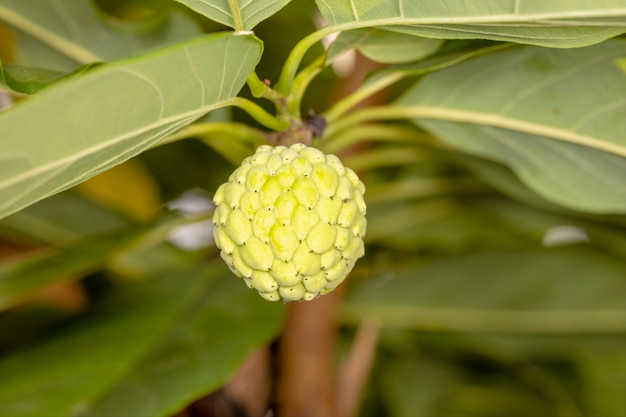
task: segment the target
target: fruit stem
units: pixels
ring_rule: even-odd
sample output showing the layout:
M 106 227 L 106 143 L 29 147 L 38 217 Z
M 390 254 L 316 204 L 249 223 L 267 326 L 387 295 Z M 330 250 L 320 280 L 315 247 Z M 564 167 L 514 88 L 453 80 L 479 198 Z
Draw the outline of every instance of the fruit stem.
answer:
M 291 121 L 284 117 L 276 117 L 272 115 L 255 103 L 242 97 L 234 97 L 227 102 L 227 105 L 231 105 L 242 109 L 258 122 L 269 129 L 276 131 L 283 131 L 289 128 Z
M 336 102 L 333 106 L 323 113 L 328 123 L 332 123 L 347 112 L 352 108 L 367 98 L 400 80 L 406 76 L 407 74 L 399 71 L 397 72 L 391 72 L 368 84 L 365 84 L 353 93 L 342 99 Z
M 290 93 L 287 99 L 287 112 L 298 119 L 301 119 L 301 102 L 307 87 L 310 83 L 324 68 L 325 56 L 320 56 L 298 74 L 295 79 Z
M 280 94 L 269 85 L 269 81 L 261 81 L 257 74 L 253 72 L 247 79 L 247 84 L 254 98 L 263 98 L 267 99 L 271 101 L 279 108 L 284 100 L 284 96 Z
M 340 27 L 335 27 L 327 26 L 314 32 L 300 40 L 293 49 L 287 59 L 284 65 L 276 88 L 279 93 L 286 95 L 291 90 L 292 84 L 303 57 L 310 48 L 325 37 L 340 30 Z
M 416 145 L 421 145 L 440 148 L 442 146 L 440 142 L 435 141 L 431 136 L 411 126 L 405 126 L 376 123 L 353 126 L 349 129 L 342 130 L 330 136 L 325 136 L 315 145 L 320 149 L 327 153 L 339 153 L 343 150 L 357 143 L 372 142 L 383 142 Z
M 162 145 L 194 137 L 203 138 L 209 135 L 218 133 L 227 135 L 242 142 L 254 144 L 267 143 L 267 135 L 263 132 L 259 130 L 242 123 L 231 121 L 229 122 L 218 122 L 198 123 L 190 125 L 183 129 L 163 139 L 158 145 Z

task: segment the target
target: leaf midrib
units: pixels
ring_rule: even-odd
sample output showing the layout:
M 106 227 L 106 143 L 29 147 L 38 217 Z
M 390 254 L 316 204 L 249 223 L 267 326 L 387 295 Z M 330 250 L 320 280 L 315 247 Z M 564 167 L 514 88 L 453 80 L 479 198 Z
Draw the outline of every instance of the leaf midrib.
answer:
M 551 334 L 602 333 L 622 333 L 626 331 L 626 322 L 622 313 L 618 310 L 607 309 L 589 310 L 541 310 L 537 309 L 517 310 L 511 310 L 496 308 L 461 308 L 451 309 L 443 307 L 419 307 L 403 305 L 394 305 L 382 303 L 350 302 L 344 309 L 344 319 L 349 320 L 366 310 L 379 312 L 379 319 L 391 326 L 402 326 L 420 328 L 439 328 L 443 327 L 468 331 L 485 331 L 497 333 L 540 333 Z
M 584 10 L 578 10 L 565 12 L 551 13 L 517 14 L 511 13 L 507 14 L 483 16 L 483 15 L 448 17 L 390 17 L 381 19 L 359 20 L 331 24 L 330 27 L 340 30 L 344 30 L 358 28 L 364 25 L 368 26 L 405 25 L 436 24 L 465 24 L 502 23 L 500 24 L 530 22 L 541 23 L 548 27 L 553 26 L 556 19 L 571 18 L 584 19 L 578 22 L 572 22 L 571 26 L 579 26 L 583 23 L 585 19 L 603 17 L 611 17 L 626 16 L 626 8 L 616 8 L 614 9 L 606 9 L 594 11 Z M 626 20 L 619 25 L 612 21 L 611 25 L 626 27 Z M 562 22 L 557 21 L 557 26 L 562 26 Z
M 183 119 L 190 118 L 201 115 L 217 108 L 230 105 L 232 99 L 228 99 L 217 103 L 200 107 L 188 112 L 180 113 L 161 119 L 154 123 L 149 124 L 117 136 L 113 137 L 106 141 L 77 153 L 73 153 L 69 156 L 64 158 L 58 159 L 53 162 L 41 165 L 34 169 L 29 170 L 22 174 L 11 178 L 0 183 L 0 190 L 48 171 L 100 151 L 134 136 L 144 133 L 154 129 Z
M 400 112 L 408 111 L 416 118 L 432 119 L 484 125 L 492 126 L 559 140 L 584 146 L 608 152 L 614 154 L 626 157 L 626 145 L 622 145 L 611 142 L 603 141 L 593 137 L 562 128 L 544 125 L 523 120 L 508 117 L 498 114 L 454 109 L 447 107 L 417 106 L 416 107 L 400 108 L 396 107 L 395 109 Z

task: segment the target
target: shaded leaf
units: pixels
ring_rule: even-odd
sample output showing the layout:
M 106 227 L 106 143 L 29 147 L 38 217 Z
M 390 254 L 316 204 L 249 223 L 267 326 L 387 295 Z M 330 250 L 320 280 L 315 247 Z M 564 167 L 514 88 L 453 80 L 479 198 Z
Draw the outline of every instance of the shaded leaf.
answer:
M 443 400 L 449 400 L 453 382 L 456 376 L 454 370 L 444 364 L 422 358 L 395 358 L 395 360 L 388 360 L 389 364 L 380 370 L 382 381 L 382 393 L 391 412 L 390 416 L 399 417 L 427 417 L 437 415 L 437 408 Z
M 402 63 L 414 61 L 425 57 L 435 52 L 442 45 L 443 41 L 434 39 L 422 38 L 394 32 L 387 31 L 375 28 L 366 28 L 342 32 L 337 39 L 333 42 L 328 51 L 327 60 L 331 60 L 339 54 L 350 48 L 355 48 L 371 60 L 384 63 Z
M 178 13 L 172 13 L 170 18 L 161 27 L 144 34 L 121 30 L 104 21 L 90 2 L 82 0 L 51 1 L 47 0 L 30 0 L 26 2 L 19 0 L 4 0 L 0 5 L 0 21 L 4 21 L 10 27 L 15 38 L 15 57 L 16 63 L 29 66 L 53 69 L 64 72 L 72 71 L 81 64 L 85 64 L 97 61 L 109 61 L 123 58 L 168 42 L 178 41 L 200 34 L 200 30 L 191 19 Z
M 230 273 L 218 259 L 221 265 L 212 264 L 205 267 L 220 270 L 220 279 L 201 303 L 180 320 L 180 325 L 173 329 L 151 353 L 134 367 L 131 371 L 96 402 L 78 415 L 82 416 L 129 415 L 140 417 L 171 415 L 189 402 L 213 391 L 226 381 L 254 348 L 269 341 L 279 333 L 284 306 L 265 302 Z M 139 395 L 144 401 L 137 401 Z
M 223 33 L 210 35 L 163 49 L 139 58 L 100 67 L 70 82 L 62 83 L 0 114 L 0 128 L 3 132 L 3 143 L 0 152 L 0 217 L 5 216 L 39 200 L 77 184 L 96 174 L 135 156 L 169 134 L 212 110 L 229 104 L 229 100 L 236 95 L 260 58 L 261 44 L 253 35 L 233 35 Z M 38 115 L 34 124 L 33 115 Z
M 248 31 L 253 29 L 257 24 L 271 16 L 288 4 L 292 0 L 256 0 L 252 1 L 240 0 L 175 0 L 181 3 L 208 18 L 230 27 L 238 31 Z
M 470 3 L 462 0 L 445 1 L 431 0 L 413 2 L 398 0 L 393 1 L 377 0 L 343 0 L 337 1 L 317 0 L 318 7 L 331 26 L 337 26 L 343 30 L 376 26 L 426 37 L 450 39 L 486 39 L 555 47 L 575 47 L 594 44 L 625 32 L 626 5 L 623 0 L 606 1 L 601 3 L 572 0 L 565 2 L 539 2 L 508 0 L 495 2 L 487 1 L 474 1 Z
M 103 266 L 107 259 L 124 244 L 137 237 L 139 233 L 135 230 L 129 230 L 79 241 L 65 247 L 47 249 L 34 254 L 7 261 L 0 264 L 0 311 L 10 307 L 34 292 L 46 286 L 60 282 L 79 278 L 88 273 L 94 272 Z
M 626 104 L 626 75 L 616 64 L 626 46 L 625 41 L 611 41 L 592 47 L 570 50 L 549 50 L 532 47 L 505 51 L 477 58 L 427 76 L 396 103 L 402 106 L 412 106 L 418 124 L 438 136 L 465 151 L 502 162 L 510 166 L 529 187 L 548 200 L 573 209 L 601 213 L 626 212 L 626 135 L 626 120 L 622 117 Z
M 110 294 L 73 325 L 28 349 L 24 349 L 0 360 L 0 373 L 3 377 L 3 383 L 0 387 L 0 416 L 30 417 L 34 415 L 61 416 L 74 415 L 84 409 L 127 375 L 134 365 L 149 353 L 172 328 L 178 324 L 182 313 L 190 308 L 204 294 L 216 276 L 210 269 L 203 265 L 172 273 L 154 276 L 148 280 L 127 285 Z
M 57 80 L 63 77 L 64 73 L 56 71 L 23 66 L 0 61 L 0 76 L 6 85 L 13 90 L 22 93 L 29 94 L 33 94 Z
M 623 307 L 626 302 L 626 285 L 623 261 L 579 246 L 539 251 L 501 251 L 481 252 L 433 261 L 421 267 L 417 266 L 408 267 L 404 272 L 391 270 L 381 271 L 373 275 L 386 277 L 386 279 L 358 286 L 348 299 L 344 312 L 349 320 L 360 320 L 363 315 L 378 317 L 386 325 L 417 329 L 441 329 L 478 332 L 547 334 L 626 333 L 626 318 L 623 313 Z
M 580 371 L 585 379 L 586 384 L 584 394 L 586 405 L 589 411 L 589 415 L 600 415 L 610 417 L 616 417 L 621 416 L 626 409 L 626 398 L 623 394 L 626 390 L 626 353 L 622 352 L 595 354 L 588 352 L 581 354 L 579 365 Z
M 56 82 L 81 75 L 88 71 L 103 64 L 96 62 L 84 65 L 77 69 L 67 74 L 58 71 L 29 67 L 16 64 L 11 64 L 0 61 L 0 75 L 7 86 L 15 91 L 26 94 L 34 94 L 46 87 Z
M 100 234 L 130 226 L 131 222 L 120 214 L 97 204 L 81 196 L 72 190 L 69 190 L 38 202 L 0 220 L 0 235 L 35 245 L 43 243 L 56 245 L 66 243 L 84 237 Z

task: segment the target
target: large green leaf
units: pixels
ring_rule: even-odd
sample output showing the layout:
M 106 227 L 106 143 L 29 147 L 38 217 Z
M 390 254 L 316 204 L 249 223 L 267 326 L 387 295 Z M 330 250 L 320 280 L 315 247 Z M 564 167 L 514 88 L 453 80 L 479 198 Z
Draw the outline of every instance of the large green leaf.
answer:
M 215 389 L 233 373 L 253 348 L 272 339 L 280 329 L 282 306 L 265 302 L 231 274 L 217 258 L 219 265 L 207 263 L 156 275 L 145 281 L 128 284 L 112 292 L 75 323 L 29 349 L 23 349 L 0 360 L 1 383 L 0 388 L 0 417 L 103 415 L 161 416 L 170 415 L 190 401 Z
M 0 362 L 0 372 L 3 382 L 0 388 L 0 416 L 69 416 L 84 408 L 129 372 L 133 365 L 148 353 L 167 333 L 176 323 L 181 314 L 198 300 L 199 294 L 203 294 L 215 276 L 206 268 L 191 268 L 174 276 L 165 274 L 114 291 L 74 325 L 29 349 L 23 349 L 12 355 L 5 356 Z
M 283 306 L 262 300 L 254 291 L 250 291 L 241 281 L 234 278 L 223 264 L 206 266 L 221 271 L 221 278 L 202 302 L 187 316 L 182 319 L 180 325 L 173 329 L 154 351 L 140 362 L 121 380 L 96 402 L 85 410 L 80 416 L 106 416 L 127 415 L 149 417 L 171 415 L 187 403 L 216 389 L 227 380 L 248 355 L 253 348 L 269 341 L 281 330 Z M 148 401 L 136 401 L 139 395 Z
M 49 68 L 66 72 L 75 70 L 78 66 L 96 61 L 109 61 L 123 58 L 149 48 L 153 48 L 167 42 L 179 41 L 200 34 L 200 30 L 190 18 L 178 13 L 173 13 L 165 23 L 148 32 L 140 33 L 120 29 L 105 21 L 89 1 L 81 0 L 30 0 L 26 2 L 19 0 L 3 0 L 0 4 L 0 21 L 8 24 L 15 39 L 14 56 L 15 61 L 21 64 L 36 67 Z
M 52 284 L 79 278 L 84 275 L 98 270 L 120 247 L 139 235 L 138 230 L 126 230 L 126 231 L 105 235 L 100 235 L 94 238 L 81 240 L 65 247 L 61 247 L 44 250 L 35 254 L 17 258 L 0 264 L 0 311 L 10 307 L 34 292 Z
M 8 238 L 9 241 L 21 242 L 32 245 L 51 244 L 56 245 L 65 244 L 78 239 L 105 233 L 131 226 L 132 222 L 122 215 L 85 198 L 71 189 L 43 200 L 0 220 L 0 237 Z
M 398 101 L 397 105 L 405 107 L 419 125 L 465 151 L 505 163 L 511 167 L 527 185 L 548 200 L 573 209 L 601 213 L 626 211 L 626 120 L 623 116 L 626 106 L 626 74 L 620 64 L 626 42 L 615 40 L 590 47 L 571 50 L 553 50 L 531 47 L 503 51 L 469 61 L 427 76 Z
M 623 309 L 626 298 L 623 261 L 581 246 L 529 251 L 496 251 L 480 252 L 433 261 L 423 265 L 412 265 L 403 270 L 381 270 L 373 274 L 386 279 L 358 285 L 349 297 L 344 309 L 346 319 L 359 321 L 365 316 L 379 318 L 384 324 L 406 328 L 523 334 L 626 334 L 626 318 Z
M 462 0 L 443 1 L 437 0 L 405 1 L 401 0 L 342 0 L 338 1 L 316 0 L 321 12 L 330 24 L 340 30 L 377 26 L 427 37 L 453 39 L 478 38 L 556 47 L 573 47 L 589 45 L 626 32 L 626 2 L 622 0 L 591 2 L 583 0 L 552 1 L 548 2 L 511 0 L 489 1 L 482 0 L 469 2 Z
M 247 31 L 251 30 L 259 23 L 277 12 L 292 0 L 183 0 L 176 0 L 197 12 L 210 19 L 233 28 L 238 31 Z
M 43 198 L 68 188 L 143 151 L 167 135 L 214 109 L 228 105 L 241 88 L 259 60 L 262 47 L 260 41 L 250 34 L 242 35 L 222 33 L 205 36 L 179 44 L 130 60 L 100 67 L 82 77 L 50 87 L 38 95 L 0 114 L 0 129 L 2 133 L 2 144 L 0 150 L 0 218 Z

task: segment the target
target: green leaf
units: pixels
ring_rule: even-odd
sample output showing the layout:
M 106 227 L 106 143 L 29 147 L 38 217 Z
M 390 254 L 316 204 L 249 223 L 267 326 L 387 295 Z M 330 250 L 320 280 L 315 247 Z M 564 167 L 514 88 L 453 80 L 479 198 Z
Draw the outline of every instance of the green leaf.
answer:
M 28 94 L 33 94 L 55 81 L 63 77 L 64 73 L 56 71 L 44 69 L 28 67 L 20 65 L 12 64 L 0 61 L 0 76 L 7 86 L 17 92 Z
M 59 84 L 0 114 L 0 130 L 4 133 L 0 159 L 0 217 L 6 216 L 34 202 L 63 190 L 128 159 L 155 144 L 162 138 L 214 109 L 228 105 L 241 88 L 259 60 L 262 47 L 260 41 L 252 35 L 234 35 L 222 33 L 206 36 L 163 49 L 144 56 L 113 64 L 101 66 L 79 78 Z
M 238 31 L 247 31 L 251 30 L 259 23 L 276 13 L 292 0 L 256 0 L 252 1 L 240 0 L 176 0 L 200 14 L 210 19 L 230 27 Z
M 626 355 L 623 350 L 620 352 L 604 352 L 601 354 L 595 354 L 588 351 L 580 354 L 580 358 L 579 369 L 584 378 L 585 383 L 584 398 L 590 415 L 597 415 L 615 417 L 621 416 L 626 408 L 626 398 L 623 393 L 626 392 Z
M 77 66 L 97 61 L 110 61 L 120 59 L 147 49 L 156 47 L 164 43 L 178 41 L 200 34 L 199 28 L 190 18 L 178 13 L 172 13 L 170 18 L 160 27 L 148 33 L 134 33 L 116 28 L 104 20 L 90 2 L 82 0 L 66 0 L 62 2 L 46 0 L 30 0 L 26 2 L 19 0 L 3 0 L 0 6 L 0 20 L 8 24 L 15 38 L 15 63 L 34 67 L 47 68 L 65 72 L 73 71 Z
M 6 237 L 10 240 L 32 245 L 49 244 L 57 245 L 67 243 L 80 238 L 101 234 L 131 226 L 132 222 L 120 214 L 87 199 L 75 192 L 69 190 L 38 202 L 20 211 L 0 220 L 0 236 Z
M 586 48 L 571 50 L 549 50 L 530 47 L 503 51 L 469 61 L 427 76 L 396 102 L 397 106 L 404 106 L 420 126 L 465 151 L 509 165 L 529 187 L 548 200 L 572 209 L 600 213 L 626 213 L 626 141 L 626 120 L 623 116 L 626 105 L 626 75 L 615 62 L 623 55 L 626 42 L 616 40 Z
M 450 398 L 454 377 L 457 377 L 453 368 L 430 358 L 416 358 L 415 354 L 411 357 L 397 357 L 388 360 L 385 367 L 379 370 L 379 380 L 381 392 L 391 412 L 390 416 L 412 416 L 421 417 L 437 415 L 437 407 L 442 398 Z
M 414 265 L 403 270 L 387 270 L 377 271 L 371 275 L 387 277 L 385 280 L 360 284 L 350 295 L 344 307 L 345 318 L 350 322 L 359 321 L 365 316 L 377 317 L 385 325 L 406 328 L 513 334 L 626 334 L 626 318 L 622 312 L 626 297 L 623 261 L 580 246 L 530 251 L 499 251 L 479 252 L 432 261 L 422 266 Z
M 327 56 L 327 60 L 331 60 L 336 56 L 348 49 L 355 48 L 367 57 L 374 61 L 385 63 L 404 63 L 418 60 L 427 56 L 437 51 L 444 41 L 439 40 L 424 38 L 373 28 L 368 28 L 342 32 L 330 47 Z
M 0 374 L 4 375 L 0 390 L 0 416 L 29 417 L 34 415 L 59 416 L 113 415 L 154 416 L 171 415 L 187 403 L 214 390 L 228 379 L 254 348 L 273 339 L 281 327 L 283 306 L 263 301 L 229 272 L 219 258 L 211 262 L 155 275 L 146 280 L 125 285 L 112 292 L 75 323 L 32 347 L 7 356 L 0 363 Z
M 205 265 L 155 277 L 128 285 L 113 292 L 73 325 L 28 349 L 23 349 L 11 355 L 6 355 L 0 362 L 0 372 L 3 381 L 0 387 L 0 416 L 71 416 L 84 409 L 127 375 L 134 365 L 149 353 L 179 322 L 181 315 L 195 303 L 204 294 L 216 275 Z
M 65 247 L 47 249 L 40 252 L 11 260 L 0 264 L 0 311 L 12 306 L 34 292 L 46 286 L 60 282 L 78 279 L 101 268 L 110 256 L 123 245 L 139 235 L 137 230 L 128 230 L 107 235 L 100 235 L 90 239 L 81 240 Z
M 577 0 L 554 2 L 535 2 L 513 0 L 489 1 L 473 1 L 455 0 L 443 2 L 438 0 L 407 1 L 363 0 L 358 1 L 348 0 L 333 1 L 317 0 L 318 7 L 330 25 L 342 30 L 369 27 L 380 27 L 426 37 L 450 39 L 485 39 L 514 42 L 553 47 L 576 47 L 593 44 L 626 32 L 626 3 L 622 0 L 605 1 L 600 3 Z
M 179 325 L 170 332 L 153 352 L 136 365 L 130 372 L 83 412 L 79 416 L 133 415 L 139 417 L 172 415 L 189 402 L 213 391 L 226 381 L 245 359 L 253 348 L 269 341 L 279 333 L 284 309 L 281 305 L 264 301 L 221 265 L 206 265 L 220 271 L 220 279 L 200 305 L 181 320 Z M 136 401 L 139 394 L 150 401 Z
M 30 67 L 16 64 L 12 64 L 0 61 L 0 76 L 6 84 L 9 87 L 15 91 L 26 94 L 34 94 L 46 87 L 61 80 L 81 75 L 90 70 L 102 64 L 103 63 L 97 62 L 84 65 L 73 71 L 67 74 L 57 71 L 39 68 Z

